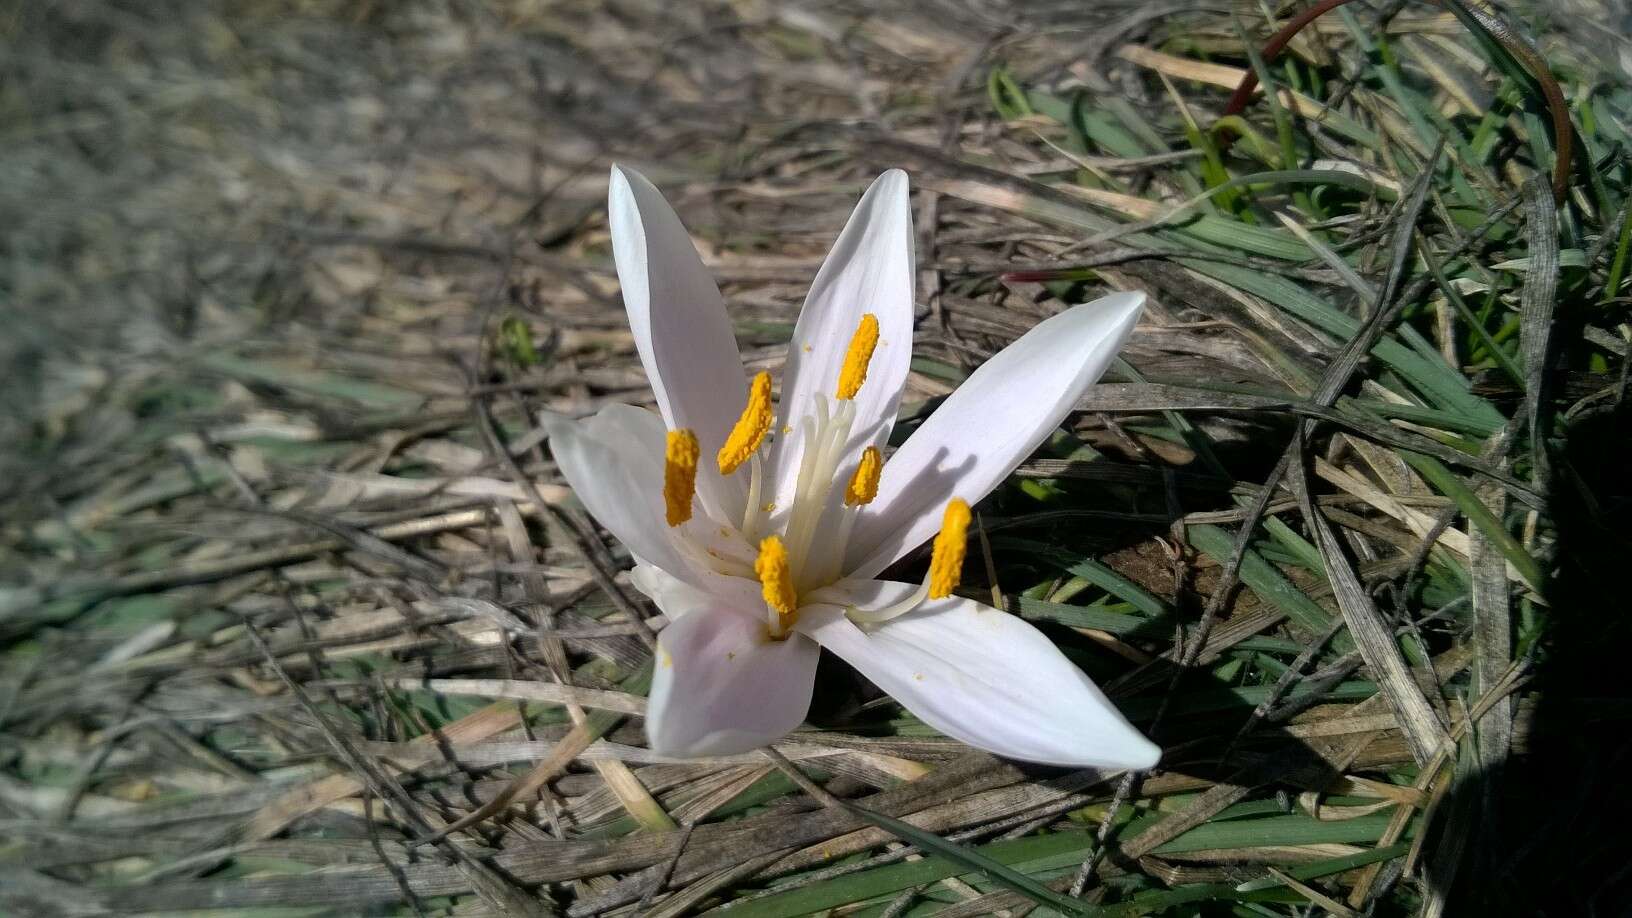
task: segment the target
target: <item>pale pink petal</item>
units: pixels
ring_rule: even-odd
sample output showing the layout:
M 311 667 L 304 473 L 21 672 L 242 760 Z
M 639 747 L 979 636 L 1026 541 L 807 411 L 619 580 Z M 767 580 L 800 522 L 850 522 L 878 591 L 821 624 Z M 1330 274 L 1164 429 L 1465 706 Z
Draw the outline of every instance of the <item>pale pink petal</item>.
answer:
M 800 724 L 809 709 L 819 651 L 816 644 L 797 634 L 778 642 L 768 638 L 765 627 L 736 614 L 697 609 L 685 613 L 661 632 L 645 726 L 650 747 L 656 752 L 679 756 L 725 755 L 749 751 L 778 740 Z
M 866 445 L 883 445 L 893 424 L 911 359 L 915 280 L 913 228 L 907 175 L 893 169 L 879 177 L 864 194 L 813 281 L 795 329 L 783 378 L 775 461 L 776 503 L 780 509 L 790 505 L 803 444 L 798 421 L 812 411 L 813 399 L 818 393 L 832 401 L 848 347 L 863 314 L 874 313 L 880 324 L 879 342 L 869 365 L 866 381 L 855 399 L 856 420 L 844 454 L 852 463 Z
M 670 429 L 689 428 L 696 433 L 708 458 L 722 445 L 746 402 L 747 384 L 731 323 L 719 292 L 678 217 L 653 185 L 633 170 L 613 166 L 609 189 L 609 220 L 617 270 L 633 336 L 664 421 Z M 737 478 L 723 479 L 712 463 L 705 463 L 698 480 L 699 495 L 717 517 L 741 519 L 746 486 Z
M 1103 374 L 1136 324 L 1144 302 L 1143 293 L 1118 293 L 1067 310 L 1041 323 L 975 370 L 885 463 L 877 499 L 857 518 L 845 568 L 854 577 L 871 577 L 928 539 L 938 529 L 945 504 L 954 495 L 974 504 L 995 488 L 1054 431 L 1090 386 Z
M 1161 750 L 1136 731 L 1088 677 L 1066 659 L 1045 635 L 1017 617 L 966 599 L 954 598 L 929 602 L 914 611 L 865 631 L 849 620 L 838 606 L 803 607 L 797 628 L 846 661 L 931 727 L 971 746 L 1014 759 L 1062 766 L 1144 770 L 1156 764 Z M 917 585 L 879 581 L 852 583 L 848 591 L 865 609 L 883 606 L 910 594 Z

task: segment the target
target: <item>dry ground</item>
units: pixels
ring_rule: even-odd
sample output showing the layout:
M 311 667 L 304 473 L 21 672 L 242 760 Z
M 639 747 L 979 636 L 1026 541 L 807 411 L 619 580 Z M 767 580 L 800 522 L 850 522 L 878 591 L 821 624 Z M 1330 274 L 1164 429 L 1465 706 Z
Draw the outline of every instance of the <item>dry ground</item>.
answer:
M 1546 185 L 1556 148 L 1539 95 L 1440 5 L 1359 3 L 1320 19 L 1268 73 L 1307 99 L 1249 107 L 1246 136 L 1226 155 L 1212 126 L 1270 28 L 1258 2 L 614 3 L 225 1 L 0 4 L 0 212 L 3 222 L 0 460 L 0 909 L 17 913 L 447 914 L 756 913 L 974 914 L 1099 908 L 1175 914 L 1443 913 L 1455 892 L 1569 914 L 1612 909 L 1628 883 L 1611 847 L 1527 843 L 1619 824 L 1623 804 L 1594 804 L 1624 748 L 1570 753 L 1574 784 L 1541 766 L 1512 794 L 1497 779 L 1537 751 L 1549 700 L 1535 666 L 1597 674 L 1619 633 L 1557 625 L 1606 597 L 1589 558 L 1621 556 L 1627 503 L 1612 458 L 1626 412 L 1626 8 L 1582 1 L 1506 13 L 1560 75 L 1586 150 L 1556 208 Z M 990 565 L 971 560 L 971 589 L 1041 623 L 1169 750 L 1161 770 L 1132 782 L 1004 764 L 936 736 L 835 665 L 807 728 L 778 747 L 787 760 L 666 761 L 645 751 L 639 724 L 650 652 L 624 611 L 627 556 L 574 505 L 535 426 L 536 414 L 650 400 L 617 299 L 603 205 L 610 162 L 636 166 L 667 191 L 720 280 L 751 365 L 778 368 L 805 286 L 862 187 L 884 167 L 913 173 L 922 296 L 907 414 L 918 416 L 981 360 L 1063 305 L 1111 288 L 1148 290 L 1154 303 L 1117 369 L 1050 447 L 983 509 Z M 1624 735 L 1625 706 L 1604 698 L 1551 730 Z M 794 783 L 808 776 L 877 817 L 823 804 Z M 489 803 L 502 811 L 437 843 L 416 843 Z M 927 830 L 966 847 L 922 858 Z

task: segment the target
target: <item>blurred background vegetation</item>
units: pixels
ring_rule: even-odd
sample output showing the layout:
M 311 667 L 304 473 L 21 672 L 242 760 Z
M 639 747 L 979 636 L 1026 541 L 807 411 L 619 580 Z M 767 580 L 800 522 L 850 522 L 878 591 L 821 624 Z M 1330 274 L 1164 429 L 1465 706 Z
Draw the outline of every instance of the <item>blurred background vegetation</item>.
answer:
M 13 2 L 0 15 L 0 910 L 10 914 L 685 914 L 729 907 L 731 914 L 1618 914 L 1626 900 L 1626 643 L 1628 298 L 1632 12 L 1623 0 L 1380 2 L 925 0 L 915 3 L 182 0 Z M 639 721 L 651 653 L 625 615 L 627 554 L 583 516 L 552 466 L 535 414 L 650 400 L 617 297 L 603 206 L 610 162 L 638 167 L 670 195 L 723 287 L 750 365 L 779 367 L 804 289 L 866 180 L 892 166 L 913 174 L 921 314 L 905 416 L 920 418 L 979 362 L 1046 316 L 1107 289 L 1145 289 L 1153 303 L 1119 365 L 1047 447 L 982 507 L 967 589 L 1039 624 L 1168 752 L 1157 772 L 1125 778 L 1004 764 L 935 735 L 839 664 L 825 665 L 810 724 L 764 757 L 671 762 L 644 750 Z M 1279 48 L 1272 36 L 1301 15 L 1331 6 Z M 1274 92 L 1230 99 L 1249 74 Z

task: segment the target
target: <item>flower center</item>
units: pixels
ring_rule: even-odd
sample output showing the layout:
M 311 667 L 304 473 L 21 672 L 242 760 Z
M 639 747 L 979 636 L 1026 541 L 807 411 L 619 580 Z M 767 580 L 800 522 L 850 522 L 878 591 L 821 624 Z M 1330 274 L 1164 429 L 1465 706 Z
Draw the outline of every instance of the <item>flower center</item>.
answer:
M 830 506 L 856 418 L 855 398 L 866 381 L 870 361 L 879 342 L 879 321 L 870 313 L 862 316 L 847 348 L 832 400 L 820 392 L 813 397 L 811 411 L 798 421 L 802 447 L 793 492 L 781 534 L 760 535 L 760 528 L 777 507 L 763 502 L 764 474 L 759 452 L 774 421 L 770 374 L 762 371 L 753 378 L 744 410 L 715 456 L 721 476 L 736 474 L 745 464 L 749 466 L 749 484 L 743 519 L 736 532 L 720 526 L 720 536 L 739 535 L 743 542 L 758 549 L 750 571 L 746 560 L 716 548 L 703 548 L 684 537 L 677 540 L 693 559 L 722 574 L 757 578 L 767 610 L 767 633 L 774 639 L 786 638 L 796 620 L 800 598 L 822 602 L 816 592 L 840 579 L 846 550 L 856 518 L 878 493 L 884 459 L 876 446 L 865 446 L 843 488 L 843 502 Z M 967 503 L 955 498 L 946 508 L 942 530 L 935 540 L 929 576 L 911 598 L 881 610 L 846 609 L 857 622 L 885 621 L 916 607 L 926 600 L 948 597 L 959 581 L 970 515 Z M 664 495 L 668 525 L 675 528 L 691 519 L 700 446 L 692 430 L 669 431 L 665 459 Z M 840 515 L 824 528 L 823 523 L 832 510 Z

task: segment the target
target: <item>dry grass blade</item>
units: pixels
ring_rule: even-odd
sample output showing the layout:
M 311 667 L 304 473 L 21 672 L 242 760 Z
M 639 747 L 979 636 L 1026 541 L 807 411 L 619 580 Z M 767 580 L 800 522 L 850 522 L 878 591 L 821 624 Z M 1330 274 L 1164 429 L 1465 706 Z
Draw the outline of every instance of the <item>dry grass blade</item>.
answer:
M 1392 631 L 1386 624 L 1356 574 L 1330 523 L 1309 498 L 1309 485 L 1300 459 L 1288 474 L 1291 486 L 1315 535 L 1325 568 L 1332 581 L 1335 598 L 1357 647 L 1379 682 L 1379 690 L 1388 700 L 1419 763 L 1427 763 L 1440 748 L 1446 739 L 1445 730 L 1401 653 Z M 1300 454 L 1304 445 L 1300 434 Z
M 364 786 L 357 777 L 350 775 L 335 775 L 287 792 L 253 814 L 244 831 L 244 837 L 251 840 L 270 838 L 299 818 L 357 793 Z M 501 703 L 481 709 L 435 733 L 416 738 L 413 742 L 431 749 L 444 745 L 455 747 L 462 744 L 479 740 L 516 726 L 520 716 L 514 705 Z
M 1521 298 L 1521 335 L 1523 364 L 1526 375 L 1525 410 L 1528 419 L 1532 449 L 1532 477 L 1539 483 L 1547 478 L 1550 465 L 1548 438 L 1551 382 L 1548 370 L 1554 329 L 1553 321 L 1560 267 L 1556 210 L 1551 196 L 1535 181 L 1526 186 L 1523 206 L 1526 220 L 1529 263 Z
M 573 725 L 572 729 L 556 744 L 550 755 L 475 810 L 438 830 L 418 838 L 415 843 L 420 845 L 438 842 L 454 832 L 464 831 L 496 816 L 516 801 L 529 797 L 555 777 L 602 735 L 622 719 L 616 712 L 598 711 L 593 716 L 584 718 Z M 643 691 L 650 685 L 651 667 L 651 663 L 630 679 L 631 687 Z
M 349 739 L 338 732 L 311 700 L 305 690 L 289 676 L 253 625 L 246 625 L 248 635 L 269 666 L 314 720 L 333 749 L 374 796 L 390 800 L 403 820 L 423 832 L 431 831 L 431 825 L 421 811 L 418 802 L 412 799 L 398 782 L 359 752 Z M 448 845 L 443 848 L 469 883 L 472 890 L 488 905 L 504 914 L 542 918 L 554 913 L 546 905 L 517 887 L 508 879 L 457 846 Z M 412 894 L 404 882 L 403 891 Z

